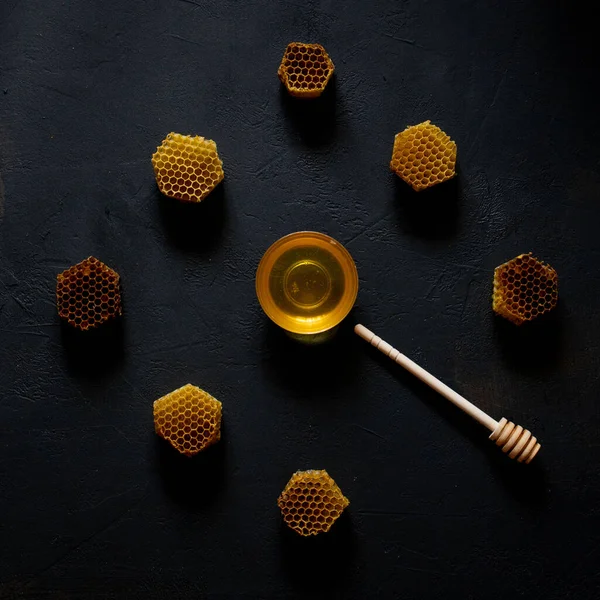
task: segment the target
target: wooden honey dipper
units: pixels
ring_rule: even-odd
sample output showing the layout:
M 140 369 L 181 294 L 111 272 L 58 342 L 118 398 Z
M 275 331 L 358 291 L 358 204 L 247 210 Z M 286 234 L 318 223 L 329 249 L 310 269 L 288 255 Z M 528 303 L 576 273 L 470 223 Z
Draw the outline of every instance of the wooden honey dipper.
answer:
M 489 438 L 497 444 L 511 459 L 515 459 L 519 462 L 530 463 L 538 453 L 541 446 L 531 432 L 505 418 L 497 421 L 446 385 L 361 324 L 357 324 L 354 329 L 355 333 L 442 395 L 492 432 Z

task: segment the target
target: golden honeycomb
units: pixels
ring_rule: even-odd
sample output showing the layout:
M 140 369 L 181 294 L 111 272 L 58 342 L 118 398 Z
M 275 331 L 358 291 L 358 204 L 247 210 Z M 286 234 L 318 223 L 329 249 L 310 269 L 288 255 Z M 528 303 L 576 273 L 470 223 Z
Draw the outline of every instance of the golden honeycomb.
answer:
M 334 64 L 321 44 L 309 44 L 297 42 L 291 42 L 287 47 L 278 70 L 278 77 L 292 96 L 303 98 L 314 98 L 320 96 L 324 90 L 334 71 Z
M 64 319 L 71 325 L 83 331 L 93 328 L 114 317 L 122 314 L 120 291 L 120 275 L 93 256 L 88 258 L 57 275 L 57 305 L 59 316 Z
M 170 132 L 152 156 L 152 162 L 158 186 L 161 192 L 169 197 L 188 202 L 200 202 L 224 179 L 224 173 L 215 142 L 200 136 L 189 136 Z
M 157 434 L 169 442 L 177 450 L 184 455 L 192 456 L 220 440 L 221 434 L 222 403 L 203 390 L 191 384 L 187 384 L 155 401 L 153 406 L 155 429 Z
M 558 277 L 556 272 L 552 267 L 528 253 L 520 255 L 496 268 L 494 274 L 493 311 L 518 325 L 531 320 L 551 310 L 556 306 L 558 298 Z
M 335 521 L 349 504 L 349 500 L 344 496 L 338 486 L 325 470 L 307 470 L 294 473 L 281 494 L 278 501 L 285 523 L 296 532 L 303 536 L 317 535 L 319 533 L 328 531 Z
M 428 121 L 409 127 L 395 136 L 392 158 L 390 164 L 390 168 L 416 191 L 420 191 L 450 179 L 454 177 L 457 154 L 457 147 L 454 141 L 438 127 Z

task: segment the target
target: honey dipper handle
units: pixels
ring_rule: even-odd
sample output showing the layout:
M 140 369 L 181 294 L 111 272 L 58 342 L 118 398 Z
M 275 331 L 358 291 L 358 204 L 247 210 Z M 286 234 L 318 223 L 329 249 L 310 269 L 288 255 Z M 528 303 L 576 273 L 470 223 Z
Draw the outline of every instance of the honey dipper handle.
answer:
M 357 324 L 354 329 L 357 334 L 387 356 L 403 367 L 429 386 L 438 392 L 481 424 L 493 432 L 497 430 L 499 423 L 494 419 L 421 367 L 361 324 Z

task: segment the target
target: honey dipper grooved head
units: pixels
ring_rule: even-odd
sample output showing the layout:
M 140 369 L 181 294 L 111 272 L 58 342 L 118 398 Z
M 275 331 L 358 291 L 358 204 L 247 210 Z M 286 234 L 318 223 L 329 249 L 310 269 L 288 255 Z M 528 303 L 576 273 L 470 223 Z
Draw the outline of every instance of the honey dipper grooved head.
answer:
M 530 321 L 554 308 L 558 300 L 558 277 L 556 271 L 549 265 L 529 254 L 520 255 L 496 268 L 494 274 L 493 311 L 517 325 Z
M 154 420 L 156 433 L 171 443 L 173 447 L 181 453 L 190 456 L 194 455 L 220 440 L 221 430 L 222 403 L 203 390 L 190 384 L 188 384 L 154 401 Z
M 152 156 L 152 162 L 158 187 L 163 195 L 186 202 L 201 202 L 224 178 L 222 163 L 217 152 L 217 147 L 214 141 L 198 136 L 191 136 L 170 132 Z
M 113 318 L 122 314 L 120 290 L 120 275 L 93 256 L 88 258 L 57 275 L 57 287 L 56 291 L 59 316 L 64 319 L 71 325 L 83 331 L 91 329 Z
M 290 95 L 301 98 L 314 98 L 320 96 L 324 90 L 334 71 L 334 64 L 321 44 L 310 44 L 298 42 L 292 42 L 287 46 L 278 71 L 278 77 L 285 86 Z
M 420 191 L 450 179 L 454 177 L 457 153 L 456 143 L 438 127 L 428 121 L 409 127 L 395 136 L 392 158 L 390 162 L 390 168 L 416 191 Z
M 328 531 L 335 521 L 349 504 L 349 500 L 344 496 L 335 482 L 325 470 L 307 470 L 294 473 L 278 499 L 278 505 L 281 510 L 285 523 L 292 529 L 303 536 L 317 535 L 319 533 Z
M 515 459 L 519 462 L 524 462 L 528 465 L 539 452 L 541 445 L 529 430 L 525 430 L 520 426 L 516 425 L 503 417 L 494 431 L 490 436 L 491 440 L 501 447 L 503 452 L 508 454 L 511 459 Z

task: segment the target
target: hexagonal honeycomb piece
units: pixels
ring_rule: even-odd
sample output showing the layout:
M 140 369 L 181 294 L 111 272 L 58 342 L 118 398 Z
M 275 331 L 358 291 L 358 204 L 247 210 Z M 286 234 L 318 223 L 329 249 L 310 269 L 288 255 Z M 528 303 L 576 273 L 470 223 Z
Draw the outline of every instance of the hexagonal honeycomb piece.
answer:
M 96 327 L 112 318 L 122 314 L 120 290 L 120 276 L 106 265 L 94 257 L 91 256 L 57 275 L 57 287 L 56 291 L 58 312 L 60 317 L 64 319 L 71 325 L 83 331 Z
M 152 162 L 158 187 L 163 194 L 172 198 L 187 202 L 200 202 L 224 179 L 224 173 L 215 142 L 200 136 L 191 136 L 170 132 L 152 156 Z
M 416 191 L 420 191 L 450 179 L 455 176 L 455 169 L 457 154 L 457 147 L 454 141 L 438 127 L 428 121 L 409 127 L 395 136 L 392 158 L 390 164 L 390 168 Z
M 221 426 L 222 404 L 207 392 L 191 384 L 187 384 L 155 401 L 153 407 L 155 431 L 181 453 L 190 457 L 196 454 L 220 440 L 221 434 Z
M 328 531 L 335 521 L 349 504 L 349 500 L 344 496 L 338 486 L 325 470 L 307 470 L 294 473 L 278 499 L 278 505 L 281 510 L 285 523 L 292 529 L 302 536 L 309 536 Z
M 301 98 L 314 98 L 320 96 L 324 90 L 334 71 L 334 64 L 321 44 L 310 44 L 298 42 L 291 42 L 287 47 L 278 70 L 279 79 L 286 87 L 290 95 Z
M 558 300 L 558 277 L 556 272 L 551 266 L 529 254 L 522 254 L 511 260 L 497 267 L 494 272 L 493 311 L 517 325 L 530 321 L 554 308 Z

